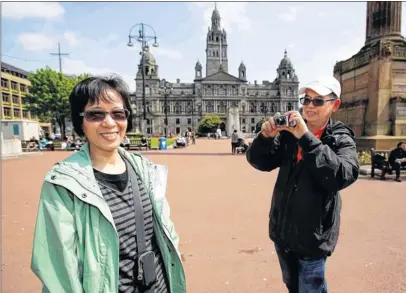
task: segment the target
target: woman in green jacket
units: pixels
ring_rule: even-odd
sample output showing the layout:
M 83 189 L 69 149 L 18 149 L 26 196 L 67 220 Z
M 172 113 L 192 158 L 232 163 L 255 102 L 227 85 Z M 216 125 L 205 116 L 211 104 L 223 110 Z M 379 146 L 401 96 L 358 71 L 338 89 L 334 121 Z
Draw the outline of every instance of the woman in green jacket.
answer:
M 154 164 L 137 153 L 129 153 L 119 146 L 127 131 L 131 130 L 132 116 L 127 85 L 119 78 L 90 77 L 76 85 L 69 98 L 70 102 L 73 127 L 77 134 L 86 136 L 88 143 L 68 158 L 54 165 L 46 175 L 41 192 L 34 236 L 31 268 L 41 281 L 43 286 L 43 292 L 62 293 L 111 293 L 137 292 L 142 293 L 186 293 L 185 277 L 178 247 L 179 240 L 170 217 L 170 209 L 165 197 L 167 178 L 167 167 Z

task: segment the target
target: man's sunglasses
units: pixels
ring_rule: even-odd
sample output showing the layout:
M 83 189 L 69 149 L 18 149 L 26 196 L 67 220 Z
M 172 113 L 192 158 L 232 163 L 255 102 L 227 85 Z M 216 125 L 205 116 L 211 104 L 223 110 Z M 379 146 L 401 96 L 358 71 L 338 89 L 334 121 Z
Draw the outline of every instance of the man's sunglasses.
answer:
M 319 97 L 313 98 L 313 99 L 308 96 L 306 96 L 301 98 L 300 99 L 300 103 L 303 105 L 309 105 L 310 103 L 314 103 L 312 104 L 317 107 L 322 106 L 326 103 L 325 102 L 337 100 L 335 99 L 337 98 L 325 99 L 321 97 Z
M 119 109 L 117 110 L 108 111 L 96 110 L 91 110 L 80 113 L 80 116 L 84 117 L 87 121 L 92 122 L 100 122 L 104 121 L 108 113 L 112 118 L 113 120 L 118 121 L 123 121 L 127 119 L 129 117 L 130 111 L 126 109 Z

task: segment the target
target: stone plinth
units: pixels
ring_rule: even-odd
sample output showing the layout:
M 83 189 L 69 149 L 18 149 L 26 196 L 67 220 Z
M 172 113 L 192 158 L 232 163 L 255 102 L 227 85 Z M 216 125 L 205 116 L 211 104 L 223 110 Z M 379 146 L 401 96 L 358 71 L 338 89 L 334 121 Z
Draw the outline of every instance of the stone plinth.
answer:
M 357 151 L 366 150 L 370 150 L 371 148 L 383 150 L 390 150 L 396 148 L 397 144 L 401 141 L 406 141 L 406 136 L 396 136 L 398 137 L 390 136 L 366 136 L 362 137 L 356 137 L 355 141 L 357 146 Z

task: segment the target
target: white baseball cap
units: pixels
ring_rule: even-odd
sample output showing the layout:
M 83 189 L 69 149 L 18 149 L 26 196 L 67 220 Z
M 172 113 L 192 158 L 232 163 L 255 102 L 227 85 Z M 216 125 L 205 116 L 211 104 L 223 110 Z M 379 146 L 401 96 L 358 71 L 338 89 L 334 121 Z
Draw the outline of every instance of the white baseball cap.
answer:
M 327 76 L 311 82 L 304 87 L 302 87 L 299 91 L 299 95 L 305 94 L 306 89 L 310 89 L 322 96 L 326 96 L 332 93 L 333 93 L 339 98 L 340 98 L 341 92 L 341 86 L 338 80 L 335 78 L 331 76 Z

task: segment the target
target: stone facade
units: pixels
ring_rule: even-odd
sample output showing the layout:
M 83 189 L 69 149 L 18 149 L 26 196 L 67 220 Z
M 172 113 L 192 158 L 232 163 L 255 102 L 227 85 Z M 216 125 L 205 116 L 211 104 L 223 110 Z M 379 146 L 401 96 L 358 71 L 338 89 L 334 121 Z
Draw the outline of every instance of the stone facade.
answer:
M 337 63 L 334 68 L 334 75 L 340 81 L 342 88 L 341 98 L 343 103 L 334 118 L 342 121 L 354 130 L 358 140 L 365 148 L 374 147 L 381 147 L 390 148 L 396 145 L 396 141 L 406 137 L 406 117 L 405 113 L 406 97 L 406 43 L 400 33 L 401 9 L 401 2 L 367 2 L 367 8 L 366 39 L 364 47 L 356 54 L 349 59 Z
M 298 110 L 298 87 L 299 81 L 291 61 L 286 51 L 277 70 L 277 76 L 273 82 L 264 81 L 260 84 L 256 81 L 252 84 L 247 82 L 247 68 L 242 61 L 238 69 L 238 76 L 234 76 L 228 72 L 228 56 L 227 35 L 225 30 L 220 28 L 221 20 L 220 14 L 216 7 L 212 13 L 211 26 L 208 30 L 206 46 L 206 77 L 202 75 L 203 69 L 199 60 L 195 65 L 195 77 L 193 83 L 185 83 L 178 80 L 173 83 L 169 83 L 164 79 L 159 79 L 157 62 L 148 49 L 144 55 L 145 61 L 145 88 L 147 116 L 147 120 L 143 121 L 143 103 L 142 98 L 143 88 L 141 60 L 136 78 L 136 91 L 131 97 L 136 113 L 134 120 L 134 129 L 149 134 L 165 134 L 165 118 L 167 114 L 167 133 L 177 134 L 183 132 L 190 126 L 193 130 L 205 114 L 217 114 L 222 120 L 220 127 L 225 135 L 230 135 L 230 131 L 236 129 L 241 132 L 251 133 L 262 117 L 289 110 Z

